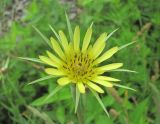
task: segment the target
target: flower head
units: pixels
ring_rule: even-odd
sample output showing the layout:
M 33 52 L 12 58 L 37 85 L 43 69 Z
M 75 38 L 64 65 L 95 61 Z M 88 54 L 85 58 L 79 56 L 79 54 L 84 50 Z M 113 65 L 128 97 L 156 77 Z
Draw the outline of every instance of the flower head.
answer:
M 106 43 L 107 37 L 108 39 L 107 33 L 102 33 L 96 41 L 92 44 L 91 45 L 92 30 L 92 26 L 90 26 L 87 30 L 85 35 L 83 39 L 80 39 L 80 30 L 79 26 L 76 26 L 74 31 L 72 40 L 70 42 L 66 37 L 66 35 L 62 32 L 64 31 L 59 31 L 58 39 L 57 40 L 52 37 L 50 38 L 50 42 L 53 49 L 53 51 L 47 51 L 47 56 L 39 56 L 40 60 L 51 67 L 45 68 L 45 72 L 50 75 L 57 76 L 58 78 L 57 83 L 62 86 L 72 83 L 75 84 L 78 89 L 79 89 L 80 93 L 85 93 L 85 89 L 87 88 L 91 89 L 100 93 L 104 92 L 100 85 L 102 85 L 106 87 L 111 87 L 115 84 L 111 82 L 119 81 L 120 80 L 114 78 L 103 75 L 103 73 L 112 70 L 119 68 L 124 64 L 120 63 L 114 63 L 105 65 L 101 65 L 101 63 L 105 61 L 114 55 L 114 54 L 120 49 L 116 46 L 112 48 L 107 51 L 104 51 L 104 50 Z

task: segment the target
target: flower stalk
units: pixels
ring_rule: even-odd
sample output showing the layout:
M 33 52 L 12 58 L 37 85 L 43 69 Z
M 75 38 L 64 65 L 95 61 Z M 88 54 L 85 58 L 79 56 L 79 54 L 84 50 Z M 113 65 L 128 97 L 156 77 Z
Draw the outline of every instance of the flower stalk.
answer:
M 81 97 L 80 99 L 80 94 L 76 87 L 73 85 L 71 85 L 71 91 L 74 103 L 75 103 L 75 113 L 76 113 L 79 124 L 84 124 L 85 123 L 84 120 L 85 120 L 84 117 L 85 117 L 84 115 L 84 111 L 83 107 L 84 109 L 83 103 Z M 77 95 L 78 93 L 79 95 Z

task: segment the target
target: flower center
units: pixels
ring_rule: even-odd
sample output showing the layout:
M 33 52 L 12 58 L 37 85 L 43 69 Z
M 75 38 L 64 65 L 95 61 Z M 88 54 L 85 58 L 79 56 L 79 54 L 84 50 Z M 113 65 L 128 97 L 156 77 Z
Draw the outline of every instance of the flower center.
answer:
M 67 57 L 66 63 L 63 67 L 64 69 L 67 73 L 68 77 L 72 80 L 76 82 L 82 82 L 89 78 L 91 78 L 95 72 L 93 66 L 93 59 L 90 58 L 88 54 L 84 54 L 80 52 L 81 53 L 75 53 L 70 56 Z

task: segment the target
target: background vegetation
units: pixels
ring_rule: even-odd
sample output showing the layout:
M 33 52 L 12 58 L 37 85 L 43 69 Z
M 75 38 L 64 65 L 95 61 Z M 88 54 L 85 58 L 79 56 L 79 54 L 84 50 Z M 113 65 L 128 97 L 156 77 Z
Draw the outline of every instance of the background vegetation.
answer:
M 67 33 L 65 17 L 64 11 L 67 11 L 72 22 L 72 28 L 78 23 L 81 27 L 83 36 L 87 27 L 94 21 L 94 33 L 93 42 L 99 35 L 99 34 L 105 31 L 108 33 L 119 27 L 119 30 L 107 41 L 108 47 L 119 45 L 119 46 L 136 40 L 137 42 L 133 45 L 126 48 L 121 51 L 109 61 L 118 61 L 124 63 L 124 67 L 138 72 L 137 74 L 129 73 L 125 73 L 114 72 L 112 75 L 122 80 L 121 84 L 129 86 L 136 89 L 138 92 L 129 91 L 119 88 L 106 89 L 106 93 L 100 96 L 104 103 L 112 118 L 107 117 L 98 103 L 91 93 L 87 92 L 85 103 L 85 124 L 160 124 L 160 85 L 159 80 L 160 58 L 160 0 L 76 0 L 78 1 L 67 0 L 0 0 L 0 124 L 54 124 L 77 124 L 78 121 L 74 112 L 74 102 L 73 102 L 69 87 L 66 87 L 51 99 L 45 103 L 41 103 L 44 96 L 54 89 L 56 85 L 56 80 L 50 79 L 52 80 L 42 81 L 41 83 L 27 86 L 27 83 L 39 78 L 45 76 L 42 65 L 38 65 L 34 63 L 25 61 L 21 61 L 15 57 L 21 56 L 26 57 L 38 57 L 39 54 L 43 54 L 48 47 L 47 45 L 39 35 L 33 28 L 32 25 L 36 26 L 41 31 L 48 37 L 53 36 L 53 33 L 47 24 L 51 24 L 56 30 L 63 29 Z

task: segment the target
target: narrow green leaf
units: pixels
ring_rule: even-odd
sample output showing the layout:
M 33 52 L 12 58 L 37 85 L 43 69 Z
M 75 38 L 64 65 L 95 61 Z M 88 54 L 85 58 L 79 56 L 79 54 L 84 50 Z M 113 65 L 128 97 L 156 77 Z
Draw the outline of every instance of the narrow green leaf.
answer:
M 55 78 L 52 76 L 46 76 L 41 78 L 40 78 L 31 82 L 26 85 L 29 85 L 34 84 L 42 81 L 47 80 L 51 78 Z
M 9 63 L 10 59 L 9 57 L 8 57 L 5 63 L 4 67 L 5 69 L 8 68 Z
M 134 41 L 129 43 L 128 43 L 120 47 L 119 46 L 119 50 L 120 50 L 129 46 L 138 41 Z
M 12 107 L 5 105 L 7 104 L 1 101 L 0 104 L 2 107 L 11 112 L 14 112 L 14 109 Z
M 156 86 L 155 84 L 149 83 L 150 86 L 154 93 L 157 94 L 157 97 L 158 95 L 160 100 L 160 92 Z
M 73 33 L 70 21 L 66 12 L 65 11 L 67 25 L 69 33 L 70 39 L 71 42 L 73 39 Z
M 43 35 L 39 29 L 34 26 L 32 27 L 38 32 L 36 33 L 40 33 L 39 34 L 50 47 L 52 48 L 50 41 L 47 37 Z
M 124 69 L 116 69 L 114 70 L 109 70 L 112 71 L 122 72 L 135 73 L 139 73 L 137 72 L 132 70 Z
M 76 95 L 75 108 L 75 112 L 76 114 L 79 102 L 80 97 L 80 93 L 77 87 L 76 88 Z
M 33 114 L 34 115 L 38 117 L 43 120 L 46 124 L 55 124 L 52 120 L 46 113 L 42 112 L 41 112 L 37 109 L 31 106 L 26 106 L 28 110 L 32 112 Z
M 106 42 L 116 31 L 120 28 L 118 28 L 113 31 L 106 37 Z
M 18 59 L 30 61 L 39 63 L 43 63 L 40 59 L 34 58 L 22 57 L 17 57 Z
M 90 26 L 91 29 L 94 23 L 93 21 Z
M 109 114 L 104 105 L 98 94 L 96 92 L 89 88 L 92 92 L 93 94 L 96 98 L 99 103 L 107 115 L 109 117 L 110 117 Z
M 50 93 L 49 94 L 44 100 L 43 102 L 45 102 L 50 98 L 56 94 L 61 88 L 62 90 L 62 86 L 59 85 Z
M 50 25 L 49 24 L 50 29 L 51 29 L 58 40 L 60 41 L 59 35 L 57 33 L 54 28 Z
M 121 88 L 128 89 L 133 91 L 137 91 L 135 89 L 122 85 L 116 83 L 112 83 L 113 85 Z

